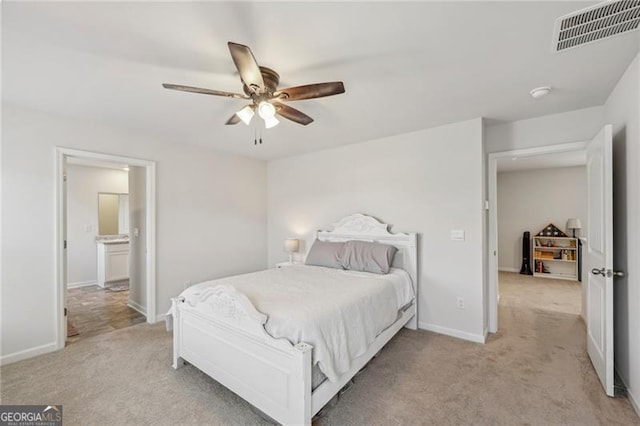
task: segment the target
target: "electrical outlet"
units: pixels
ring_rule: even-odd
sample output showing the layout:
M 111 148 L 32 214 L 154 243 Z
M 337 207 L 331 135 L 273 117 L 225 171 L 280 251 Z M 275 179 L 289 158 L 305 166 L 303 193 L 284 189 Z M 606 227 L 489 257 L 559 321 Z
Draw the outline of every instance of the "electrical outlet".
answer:
M 465 309 L 464 300 L 462 297 L 458 297 L 457 300 L 457 308 L 460 309 Z
M 183 289 L 185 289 L 185 290 L 189 287 L 191 286 L 191 281 L 188 280 L 183 283 Z

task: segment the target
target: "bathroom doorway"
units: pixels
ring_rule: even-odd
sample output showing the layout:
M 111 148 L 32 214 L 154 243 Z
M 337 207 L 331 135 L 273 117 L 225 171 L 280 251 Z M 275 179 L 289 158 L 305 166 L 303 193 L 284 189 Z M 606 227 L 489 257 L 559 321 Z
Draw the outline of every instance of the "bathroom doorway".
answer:
M 131 262 L 130 247 L 130 217 L 133 212 L 130 208 L 129 197 L 129 174 L 132 168 L 127 164 L 91 160 L 75 157 L 67 157 L 65 166 L 66 202 L 67 278 L 66 282 L 67 318 L 67 344 L 93 336 L 140 323 L 145 321 L 144 303 L 140 299 L 137 287 L 144 287 L 145 283 L 137 280 L 130 280 L 130 269 L 137 269 Z
M 144 322 L 156 322 L 155 303 L 155 163 L 143 160 L 58 148 L 56 153 L 57 165 L 57 235 L 56 248 L 58 275 L 58 347 L 86 338 Z

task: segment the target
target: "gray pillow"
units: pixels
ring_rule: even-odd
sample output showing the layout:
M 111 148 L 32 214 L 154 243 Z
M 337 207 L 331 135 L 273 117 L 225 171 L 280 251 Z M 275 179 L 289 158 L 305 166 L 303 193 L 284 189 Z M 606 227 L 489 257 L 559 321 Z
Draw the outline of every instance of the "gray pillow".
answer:
M 344 269 L 382 274 L 388 274 L 395 255 L 398 250 L 395 246 L 379 243 L 353 240 L 345 242 L 341 258 L 341 264 Z
M 343 242 L 326 242 L 318 240 L 315 240 L 309 252 L 305 261 L 305 265 L 310 265 L 321 266 L 339 269 L 343 269 L 340 261 L 345 243 Z

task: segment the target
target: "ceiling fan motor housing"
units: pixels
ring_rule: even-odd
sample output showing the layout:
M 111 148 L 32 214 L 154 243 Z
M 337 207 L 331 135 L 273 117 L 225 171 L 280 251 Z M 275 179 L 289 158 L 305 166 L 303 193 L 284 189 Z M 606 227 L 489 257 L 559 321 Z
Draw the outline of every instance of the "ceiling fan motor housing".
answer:
M 261 75 L 262 75 L 266 92 L 266 94 L 270 95 L 274 93 L 278 86 L 280 78 L 279 74 L 271 68 L 260 66 Z M 243 83 L 243 89 L 245 93 L 249 96 L 253 94 L 252 90 Z

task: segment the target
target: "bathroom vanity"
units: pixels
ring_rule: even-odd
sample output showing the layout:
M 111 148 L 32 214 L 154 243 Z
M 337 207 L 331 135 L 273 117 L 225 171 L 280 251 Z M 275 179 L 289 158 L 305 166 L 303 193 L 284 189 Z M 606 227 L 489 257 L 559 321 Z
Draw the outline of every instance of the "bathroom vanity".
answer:
M 125 280 L 129 278 L 129 241 L 128 236 L 110 236 L 106 237 L 99 237 L 96 239 L 97 247 L 98 285 L 105 288 L 105 283 L 116 281 Z

